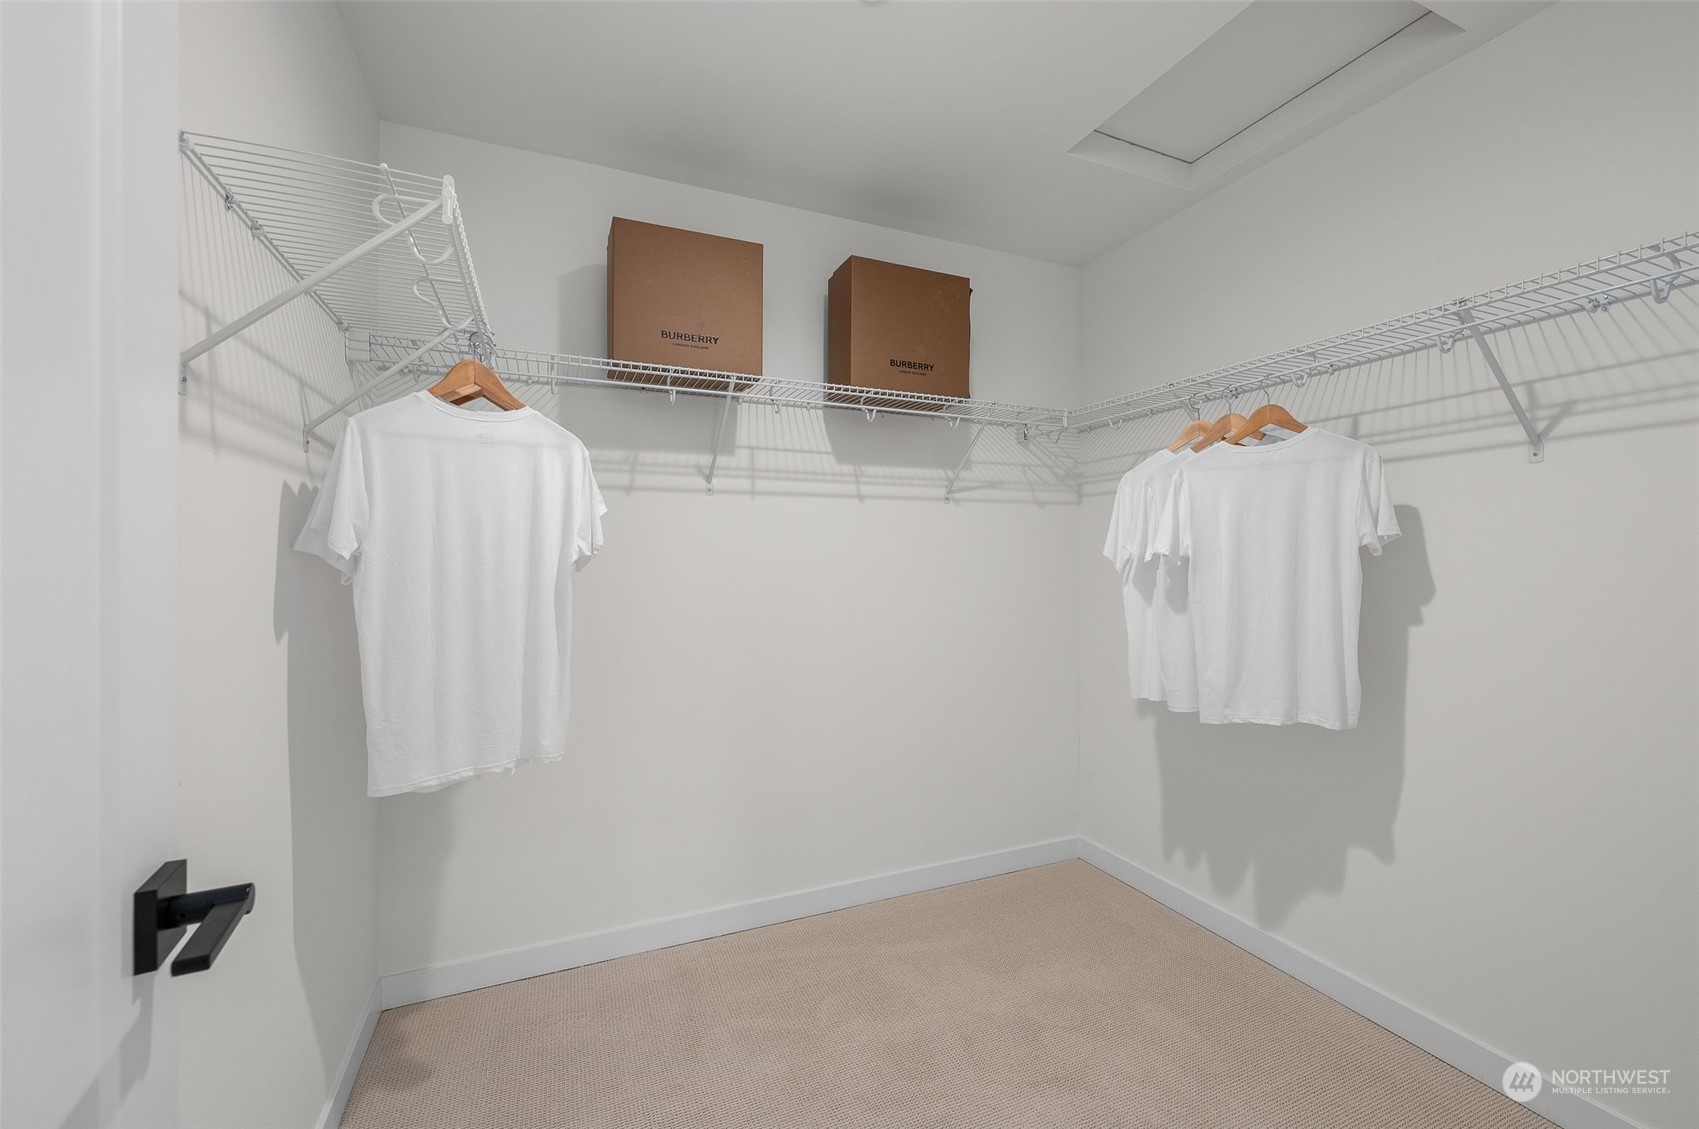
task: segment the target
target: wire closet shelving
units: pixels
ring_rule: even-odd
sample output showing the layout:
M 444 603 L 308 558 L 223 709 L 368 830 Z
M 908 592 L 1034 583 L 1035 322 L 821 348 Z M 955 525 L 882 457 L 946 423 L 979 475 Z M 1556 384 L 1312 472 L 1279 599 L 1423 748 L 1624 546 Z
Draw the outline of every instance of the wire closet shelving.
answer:
M 870 418 L 890 414 L 942 419 L 952 428 L 963 422 L 1054 432 L 1064 426 L 1062 409 L 939 396 L 913 392 L 844 386 L 811 381 L 623 361 L 617 359 L 498 348 L 488 363 L 504 379 L 519 383 L 550 384 L 660 392 L 671 396 L 694 395 L 737 399 L 762 406 L 813 409 L 837 408 L 858 410 Z M 373 334 L 368 345 L 373 362 L 399 363 L 418 342 L 390 334 Z M 407 362 L 407 366 L 436 372 L 455 355 L 447 345 L 439 345 Z M 607 374 L 616 371 L 627 375 L 611 380 Z
M 489 338 L 491 331 L 452 177 L 432 177 L 359 162 L 212 136 L 182 133 L 178 145 L 187 164 L 209 184 L 231 214 L 295 282 L 279 294 L 181 352 L 183 366 L 287 304 L 305 296 L 321 308 L 343 333 L 380 330 L 439 342 L 461 333 Z
M 1184 410 L 1197 417 L 1205 405 L 1288 384 L 1302 386 L 1312 377 L 1348 370 L 1435 347 L 1448 354 L 1463 339 L 1473 340 L 1528 438 L 1531 460 L 1540 461 L 1544 444 L 1487 340 L 1492 333 L 1583 312 L 1608 312 L 1616 302 L 1648 297 L 1662 304 L 1675 288 L 1699 281 L 1699 232 L 1690 232 L 1373 325 L 1166 384 L 1094 403 L 1067 413 L 1068 429 L 1081 433 L 1166 412 Z
M 1202 415 L 1205 406 L 1436 347 L 1447 354 L 1465 339 L 1476 346 L 1527 438 L 1530 461 L 1543 459 L 1543 439 L 1488 341 L 1495 332 L 1585 312 L 1607 313 L 1615 303 L 1648 297 L 1665 303 L 1673 290 L 1699 282 L 1699 232 L 1691 232 L 1241 363 L 1072 409 L 832 385 L 818 381 L 740 374 L 496 347 L 478 283 L 453 179 L 186 132 L 179 143 L 186 161 L 221 196 L 225 207 L 296 281 L 283 292 L 182 351 L 182 366 L 292 301 L 307 296 L 323 309 L 376 373 L 304 425 L 304 443 L 356 402 L 392 397 L 472 352 L 509 381 L 720 398 L 720 436 L 735 404 L 862 412 L 870 421 L 882 414 L 938 419 L 952 428 L 969 422 L 976 434 L 944 490 L 947 500 L 985 427 L 1058 439 L 1168 412 Z M 710 491 L 719 447 L 707 472 Z

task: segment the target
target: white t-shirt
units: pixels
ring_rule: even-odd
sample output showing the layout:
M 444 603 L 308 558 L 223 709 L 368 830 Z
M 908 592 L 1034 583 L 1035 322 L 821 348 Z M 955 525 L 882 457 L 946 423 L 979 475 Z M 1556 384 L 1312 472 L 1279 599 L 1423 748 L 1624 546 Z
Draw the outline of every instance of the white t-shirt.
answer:
M 601 515 L 606 512 L 584 444 L 534 409 L 484 410 L 455 406 L 422 391 L 352 416 L 295 549 L 319 555 L 352 579 L 368 743 L 368 793 L 373 796 L 432 790 L 477 774 L 511 770 L 520 760 L 558 760 L 564 752 L 569 706 L 569 659 L 572 573 L 602 547 Z
M 1197 699 L 1192 633 L 1187 613 L 1186 562 L 1172 557 L 1151 557 L 1150 550 L 1157 532 L 1156 524 L 1174 476 L 1194 454 L 1188 447 L 1178 452 L 1158 451 L 1127 472 L 1119 483 L 1103 553 L 1120 573 L 1126 627 L 1129 682 L 1132 698 L 1166 702 L 1171 710 L 1181 712 L 1196 711 Z
M 1200 720 L 1207 722 L 1309 723 L 1336 730 L 1356 727 L 1361 694 L 1357 654 L 1362 580 L 1360 547 L 1375 553 L 1400 533 L 1377 452 L 1354 440 L 1313 427 L 1280 442 L 1255 447 L 1216 443 L 1185 463 L 1173 480 L 1150 552 L 1189 560 L 1188 598 L 1195 647 Z

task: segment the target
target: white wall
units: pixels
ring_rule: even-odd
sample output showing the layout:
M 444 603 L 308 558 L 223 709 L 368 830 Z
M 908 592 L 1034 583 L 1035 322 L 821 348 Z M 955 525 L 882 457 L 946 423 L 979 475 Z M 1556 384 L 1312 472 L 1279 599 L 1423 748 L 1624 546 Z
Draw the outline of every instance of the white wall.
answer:
M 606 551 L 577 579 L 572 740 L 566 762 L 380 802 L 381 970 L 393 972 L 1073 834 L 1075 826 L 1074 495 L 1037 470 L 1046 452 L 988 436 L 961 505 L 942 504 L 943 483 L 968 437 L 941 424 L 746 407 L 736 421 L 714 497 L 702 489 L 716 404 L 580 390 L 555 400 L 539 389 L 522 389 L 589 444 L 608 503 Z M 975 394 L 1050 404 L 1077 398 L 1078 271 L 587 165 L 384 124 L 382 157 L 400 169 L 454 174 L 495 329 L 504 345 L 601 355 L 607 227 L 615 214 L 766 243 L 766 373 L 817 380 L 822 367 L 826 278 L 845 256 L 860 252 L 972 278 Z
M 287 550 L 323 471 L 324 453 L 301 451 L 303 388 L 337 392 L 349 384 L 340 334 L 317 306 L 301 300 L 194 362 L 181 411 L 183 502 L 184 841 L 195 885 L 256 881 L 256 906 L 211 973 L 183 980 L 183 1124 L 191 1126 L 306 1126 L 318 1122 L 376 977 L 376 810 L 364 794 L 364 735 L 349 594 L 322 564 Z M 377 120 L 335 5 L 311 3 L 183 5 L 183 128 L 364 160 L 376 159 Z M 183 256 L 184 342 L 192 341 L 271 296 L 290 281 L 230 217 L 204 182 L 185 166 L 186 205 Z
M 1281 397 L 1300 417 L 1375 444 L 1383 453 L 1406 537 L 1365 563 L 1362 729 L 1341 735 L 1305 728 L 1213 727 L 1128 702 L 1116 579 L 1099 554 L 1113 476 L 1178 428 L 1177 420 L 1095 436 L 1085 455 L 1100 461 L 1079 521 L 1083 834 L 1503 1052 L 1549 1069 L 1620 1065 L 1672 1070 L 1672 1096 L 1606 1096 L 1600 1103 L 1651 1126 L 1699 1123 L 1699 876 L 1696 872 L 1695 631 L 1699 306 L 1693 293 L 1495 338 L 1500 355 L 1551 436 L 1544 465 L 1528 465 L 1521 436 L 1478 357 L 1465 347 L 1327 380 Z M 1686 5 L 1561 4 L 1091 264 L 1084 273 L 1084 371 L 1093 397 L 1154 384 L 1379 320 L 1699 225 L 1699 85 L 1691 61 L 1699 8 Z

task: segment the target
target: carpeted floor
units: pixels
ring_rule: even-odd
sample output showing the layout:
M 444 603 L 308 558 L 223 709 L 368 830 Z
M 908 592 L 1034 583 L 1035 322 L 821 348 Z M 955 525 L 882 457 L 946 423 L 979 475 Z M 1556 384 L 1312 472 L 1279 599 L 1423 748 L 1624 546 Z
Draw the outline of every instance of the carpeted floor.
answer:
M 1071 861 L 399 1008 L 383 1014 L 353 1090 L 343 1129 L 816 1129 L 1022 1129 L 1136 1127 L 1172 1129 L 1549 1129 L 1549 1122 L 1085 863 Z

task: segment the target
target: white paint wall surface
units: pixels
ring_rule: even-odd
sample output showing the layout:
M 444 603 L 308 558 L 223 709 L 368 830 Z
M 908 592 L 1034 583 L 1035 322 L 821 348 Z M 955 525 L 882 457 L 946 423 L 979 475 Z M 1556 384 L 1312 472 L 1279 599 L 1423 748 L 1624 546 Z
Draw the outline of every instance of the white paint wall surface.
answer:
M 1210 726 L 1128 701 L 1118 589 L 1100 550 L 1114 476 L 1177 429 L 1177 420 L 1097 436 L 1084 453 L 1098 463 L 1079 527 L 1083 834 L 1494 1048 L 1544 1068 L 1669 1068 L 1674 1094 L 1600 1097 L 1599 1103 L 1650 1127 L 1699 1124 L 1699 887 L 1694 750 L 1699 486 L 1699 297 L 1691 293 L 1495 337 L 1494 346 L 1550 436 L 1544 465 L 1528 465 L 1520 433 L 1474 352 L 1432 353 L 1280 395 L 1301 418 L 1373 443 L 1384 455 L 1405 538 L 1365 564 L 1362 728 L 1353 733 Z M 1155 384 L 1383 319 L 1699 225 L 1699 84 L 1689 55 L 1699 36 L 1699 8 L 1686 4 L 1561 4 L 1100 259 L 1084 271 L 1084 365 L 1091 397 Z
M 332 391 L 348 387 L 341 336 L 320 308 L 300 300 L 194 362 L 181 411 L 183 503 L 184 842 L 196 886 L 256 881 L 256 906 L 211 973 L 183 980 L 182 1110 L 184 1126 L 298 1127 L 317 1124 L 376 977 L 376 810 L 364 796 L 364 731 L 350 596 L 331 571 L 288 549 L 324 468 L 325 452 L 302 453 L 300 434 L 305 390 Z M 184 4 L 183 8 L 183 128 L 369 161 L 376 158 L 377 121 L 335 5 L 308 3 Z M 184 165 L 183 341 L 194 341 L 275 294 L 291 281 L 225 211 L 204 180 Z
M 1072 496 L 1037 469 L 1046 453 L 988 435 L 959 505 L 942 504 L 943 483 L 968 437 L 939 423 L 746 407 L 735 422 L 714 497 L 702 488 L 716 404 L 580 390 L 559 397 L 519 387 L 588 443 L 608 505 L 605 551 L 576 582 L 572 737 L 566 762 L 380 802 L 381 970 L 395 972 L 1072 834 L 1076 753 Z M 396 168 L 454 174 L 494 326 L 504 345 L 600 355 L 604 347 L 605 236 L 614 214 L 766 243 L 766 373 L 817 380 L 822 370 L 826 278 L 852 252 L 970 276 L 973 282 L 974 390 L 981 396 L 1063 403 L 1077 396 L 1078 271 L 386 122 L 381 153 Z

